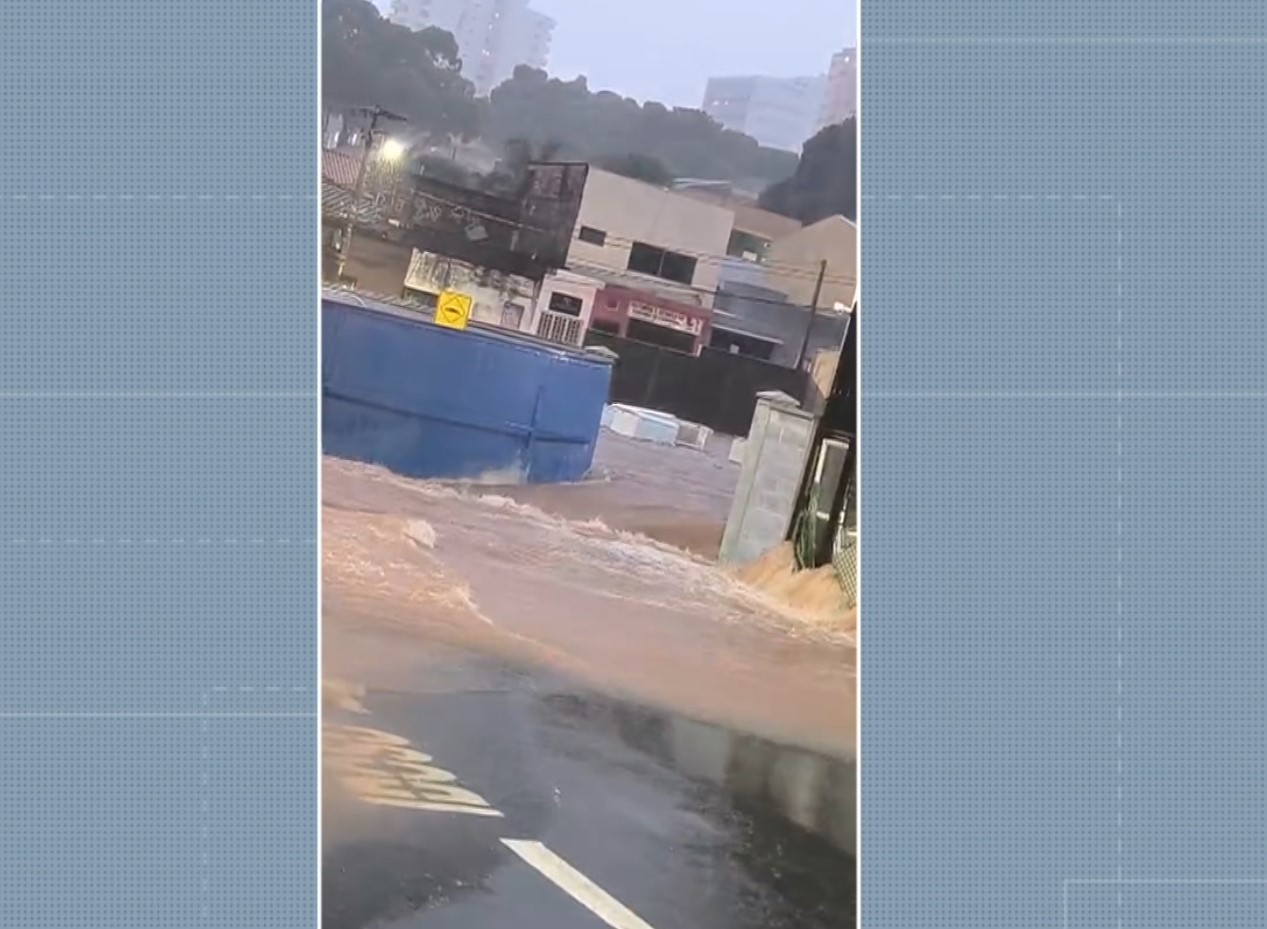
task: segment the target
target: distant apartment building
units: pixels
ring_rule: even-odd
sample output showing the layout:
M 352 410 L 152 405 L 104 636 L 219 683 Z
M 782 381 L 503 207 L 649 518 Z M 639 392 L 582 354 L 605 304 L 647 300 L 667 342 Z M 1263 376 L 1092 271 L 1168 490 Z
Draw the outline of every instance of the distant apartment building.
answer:
M 842 122 L 857 114 L 858 106 L 858 57 L 856 48 L 842 50 L 833 57 L 826 82 L 818 125 L 819 129 Z
M 462 74 L 474 84 L 476 95 L 484 96 L 497 86 L 512 77 L 516 67 L 523 65 L 543 69 L 547 67 L 555 21 L 529 7 L 529 0 L 393 0 L 389 19 L 414 30 L 433 27 L 448 31 L 455 37 L 462 61 Z
M 816 130 L 822 109 L 827 79 L 823 77 L 776 78 L 761 76 L 712 77 L 707 83 L 703 105 L 704 112 L 726 128 L 746 134 L 764 146 L 799 153 L 803 144 Z

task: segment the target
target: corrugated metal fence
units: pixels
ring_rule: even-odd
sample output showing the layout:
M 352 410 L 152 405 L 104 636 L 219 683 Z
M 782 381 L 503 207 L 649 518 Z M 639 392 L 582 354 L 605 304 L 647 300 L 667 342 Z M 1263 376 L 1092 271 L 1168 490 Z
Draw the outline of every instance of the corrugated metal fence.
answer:
M 327 454 L 383 465 L 405 475 L 428 478 L 472 478 L 492 472 L 534 483 L 580 480 L 590 468 L 611 377 L 611 362 L 587 352 L 554 347 L 511 334 L 473 328 L 461 331 L 449 330 L 404 311 L 364 307 L 325 298 L 323 302 L 323 443 Z

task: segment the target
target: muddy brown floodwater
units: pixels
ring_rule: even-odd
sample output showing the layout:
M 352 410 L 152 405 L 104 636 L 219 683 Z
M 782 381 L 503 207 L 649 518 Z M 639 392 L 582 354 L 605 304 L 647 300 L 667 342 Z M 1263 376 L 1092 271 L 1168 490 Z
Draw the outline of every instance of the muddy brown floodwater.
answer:
M 636 700 L 840 756 L 852 757 L 855 746 L 855 646 L 849 627 L 795 611 L 712 564 L 738 473 L 719 442 L 707 452 L 662 448 L 603 433 L 592 480 L 576 484 L 547 486 L 464 486 L 409 480 L 372 466 L 328 458 L 323 465 L 323 512 L 325 663 L 327 674 L 374 686 L 372 678 L 408 666 L 411 644 L 454 646 L 506 660 L 549 668 Z M 370 639 L 357 632 L 391 633 L 390 638 Z

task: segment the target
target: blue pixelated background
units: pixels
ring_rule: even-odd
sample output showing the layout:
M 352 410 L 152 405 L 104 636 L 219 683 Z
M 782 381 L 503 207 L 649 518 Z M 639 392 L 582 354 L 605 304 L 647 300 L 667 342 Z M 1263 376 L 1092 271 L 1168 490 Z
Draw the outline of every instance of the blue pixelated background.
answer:
M 864 0 L 862 43 L 862 617 L 862 923 L 870 929 L 1103 929 L 1240 929 L 1267 924 L 1264 849 L 1267 838 L 1267 627 L 1264 623 L 1267 509 L 1267 170 L 1267 36 L 1263 3 L 1007 2 L 931 3 Z
M 312 927 L 317 919 L 317 79 L 318 5 L 307 0 L 184 2 L 143 0 L 0 3 L 0 619 L 0 925 L 20 927 Z

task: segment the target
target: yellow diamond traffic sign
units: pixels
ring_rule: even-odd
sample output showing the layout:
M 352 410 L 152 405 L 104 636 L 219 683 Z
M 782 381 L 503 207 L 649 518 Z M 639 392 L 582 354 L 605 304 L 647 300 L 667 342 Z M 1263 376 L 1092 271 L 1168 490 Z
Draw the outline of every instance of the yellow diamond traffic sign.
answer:
M 468 295 L 452 291 L 445 291 L 438 296 L 434 322 L 442 326 L 460 330 L 467 328 L 472 306 L 472 298 Z

